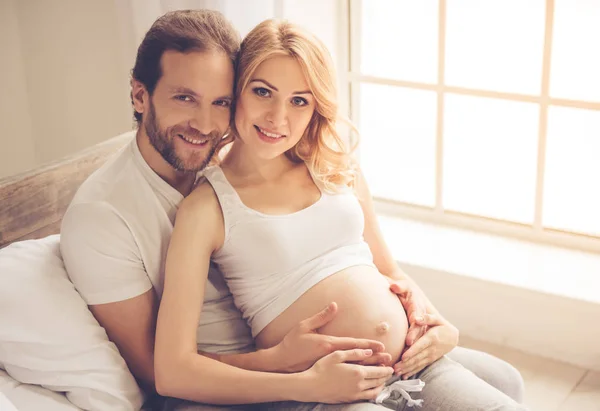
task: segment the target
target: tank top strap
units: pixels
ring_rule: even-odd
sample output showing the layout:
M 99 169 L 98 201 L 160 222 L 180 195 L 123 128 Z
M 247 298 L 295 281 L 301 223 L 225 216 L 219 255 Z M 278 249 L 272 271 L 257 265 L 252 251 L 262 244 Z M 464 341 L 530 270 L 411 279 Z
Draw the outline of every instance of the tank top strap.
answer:
M 217 165 L 208 167 L 204 170 L 203 175 L 211 185 L 216 194 L 220 204 L 223 213 L 226 235 L 230 228 L 238 223 L 244 216 L 246 209 L 234 188 L 229 182 L 220 166 Z

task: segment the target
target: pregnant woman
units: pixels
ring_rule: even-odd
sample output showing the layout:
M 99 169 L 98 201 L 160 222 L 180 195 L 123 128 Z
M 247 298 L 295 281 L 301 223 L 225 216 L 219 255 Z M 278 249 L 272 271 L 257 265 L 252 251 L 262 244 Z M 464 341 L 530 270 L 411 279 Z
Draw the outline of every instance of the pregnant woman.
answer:
M 318 312 L 332 301 L 337 304 L 338 315 L 317 332 L 326 335 L 376 340 L 384 344 L 386 355 L 379 355 L 382 365 L 392 366 L 399 361 L 405 346 L 408 323 L 401 300 L 390 289 L 390 277 L 403 278 L 383 240 L 373 210 L 369 190 L 344 139 L 336 130 L 338 107 L 333 66 L 326 48 L 315 38 L 291 24 L 269 20 L 258 25 L 242 43 L 236 74 L 236 103 L 232 142 L 220 165 L 213 165 L 205 170 L 203 179 L 180 206 L 166 262 L 165 292 L 159 314 L 156 355 L 156 380 L 165 380 L 161 373 L 182 380 L 181 390 L 170 390 L 186 398 L 207 401 L 211 393 L 195 395 L 202 389 L 190 386 L 189 379 L 202 374 L 191 365 L 181 365 L 181 377 L 166 360 L 177 361 L 177 353 L 195 347 L 195 323 L 201 314 L 188 312 L 200 305 L 211 259 L 221 270 L 237 305 L 250 326 L 258 348 L 266 349 L 278 345 L 296 324 Z M 367 380 L 362 399 L 376 399 L 386 384 L 387 376 Z M 408 405 L 415 404 L 403 390 Z M 189 144 L 202 144 L 192 139 Z M 186 327 L 183 333 L 177 327 Z
M 326 49 L 315 39 L 305 40 L 295 36 L 297 28 L 291 25 L 278 27 L 274 21 L 267 21 L 253 30 L 242 44 L 238 69 L 237 98 L 235 114 L 235 138 L 222 164 L 207 168 L 204 173 L 207 181 L 200 184 L 185 202 L 195 202 L 196 211 L 214 222 L 212 230 L 202 229 L 203 245 L 196 250 L 206 266 L 209 258 L 218 264 L 231 291 L 235 302 L 250 326 L 258 348 L 268 348 L 278 344 L 294 325 L 314 314 L 333 301 L 338 304 L 338 316 L 319 331 L 325 334 L 380 340 L 391 357 L 389 365 L 397 362 L 404 347 L 407 329 L 407 319 L 400 301 L 390 290 L 390 284 L 380 272 L 390 267 L 376 267 L 372 254 L 382 255 L 384 245 L 370 236 L 376 222 L 370 220 L 366 226 L 363 210 L 368 204 L 369 194 L 348 149 L 334 127 L 337 113 L 335 82 Z M 265 47 L 265 37 L 281 33 L 282 41 L 280 47 Z

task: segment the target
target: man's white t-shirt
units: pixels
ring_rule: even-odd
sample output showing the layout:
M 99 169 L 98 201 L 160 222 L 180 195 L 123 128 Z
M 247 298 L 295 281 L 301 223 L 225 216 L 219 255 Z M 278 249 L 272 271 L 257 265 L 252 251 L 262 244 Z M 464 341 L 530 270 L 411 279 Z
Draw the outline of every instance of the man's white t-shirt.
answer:
M 178 206 L 184 197 L 153 171 L 143 158 L 137 145 L 134 132 L 129 132 L 133 140 L 129 144 L 94 173 L 82 184 L 64 215 L 61 228 L 61 251 L 69 277 L 88 305 L 95 305 L 121 301 L 141 295 L 153 287 L 160 300 L 162 294 L 164 278 L 164 264 Z M 198 350 L 220 353 L 245 352 L 253 348 L 249 329 L 235 305 L 221 274 L 212 264 L 206 285 L 205 298 L 197 334 Z

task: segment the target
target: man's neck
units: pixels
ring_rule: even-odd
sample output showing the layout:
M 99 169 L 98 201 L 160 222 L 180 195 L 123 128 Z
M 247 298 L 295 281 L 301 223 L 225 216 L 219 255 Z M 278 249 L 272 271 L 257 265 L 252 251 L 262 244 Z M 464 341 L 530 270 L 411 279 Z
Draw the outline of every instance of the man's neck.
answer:
M 136 141 L 141 154 L 143 158 L 153 171 L 158 175 L 166 182 L 178 191 L 185 197 L 191 192 L 196 178 L 196 173 L 178 171 L 171 166 L 154 147 L 150 142 L 149 138 L 141 126 L 136 133 Z

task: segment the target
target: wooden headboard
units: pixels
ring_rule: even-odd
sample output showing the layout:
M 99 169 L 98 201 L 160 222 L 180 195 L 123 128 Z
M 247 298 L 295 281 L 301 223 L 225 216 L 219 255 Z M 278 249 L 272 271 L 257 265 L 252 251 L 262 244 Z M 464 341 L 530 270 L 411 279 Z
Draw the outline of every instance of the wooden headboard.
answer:
M 66 158 L 40 167 L 21 174 L 0 179 L 0 248 L 5 246 L 15 241 L 44 237 L 59 232 L 62 217 L 80 184 L 95 170 L 101 166 L 113 154 L 130 141 L 132 137 L 131 133 L 127 133 L 98 144 Z

